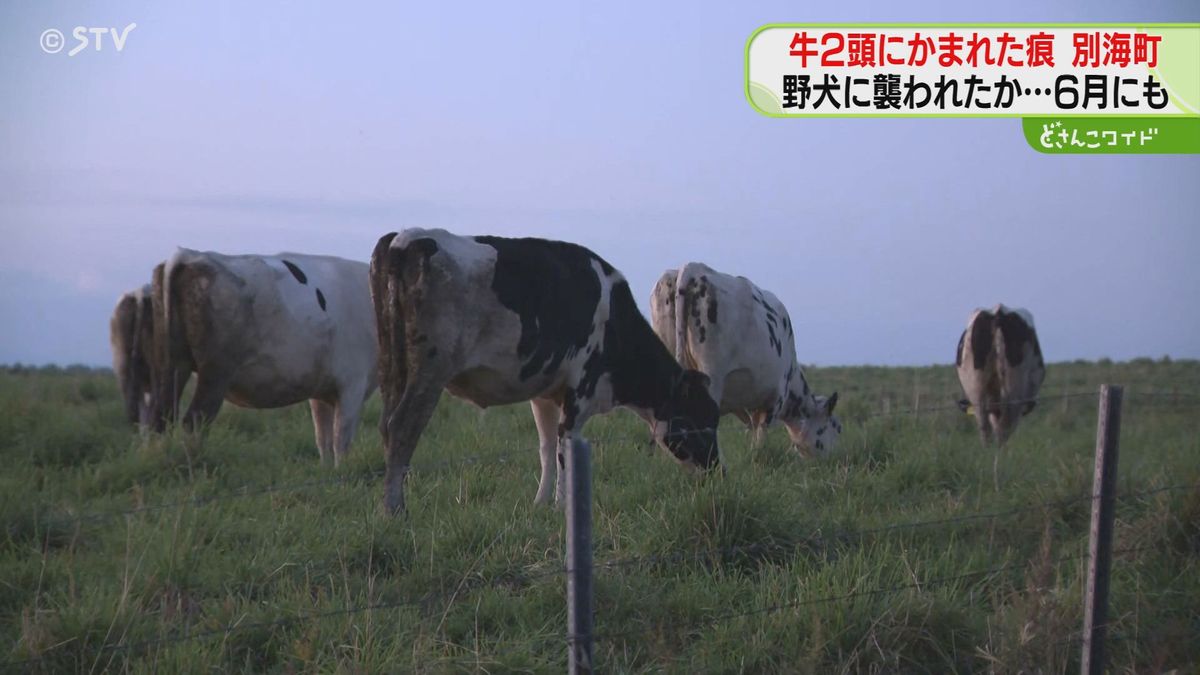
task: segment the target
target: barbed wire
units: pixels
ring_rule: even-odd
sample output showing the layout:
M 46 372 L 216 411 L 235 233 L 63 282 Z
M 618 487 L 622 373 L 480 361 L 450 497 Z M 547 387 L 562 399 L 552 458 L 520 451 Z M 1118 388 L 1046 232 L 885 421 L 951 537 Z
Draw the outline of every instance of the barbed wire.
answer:
M 140 653 L 150 648 L 174 645 L 179 643 L 196 641 L 253 629 L 272 628 L 313 620 L 320 620 L 338 616 L 357 614 L 369 611 L 393 609 L 422 605 L 425 600 L 404 600 L 377 603 L 311 612 L 297 616 L 283 617 L 271 620 L 244 622 L 240 621 L 230 622 L 221 627 L 193 632 L 189 624 L 184 630 L 174 635 L 128 643 L 121 642 L 101 644 L 85 652 L 90 655 L 97 656 L 111 652 L 118 653 L 125 652 Z M 32 665 L 51 659 L 52 655 L 41 655 L 34 657 L 0 664 L 6 668 Z
M 861 597 L 891 594 L 903 591 L 947 584 L 972 578 L 1028 568 L 1030 563 L 1026 561 L 979 570 L 888 587 L 815 598 L 805 598 L 758 607 L 752 609 L 718 614 L 692 624 L 693 627 L 701 623 L 710 624 L 756 615 L 767 614 L 808 605 L 821 604 L 855 599 Z M 650 629 L 641 628 L 624 631 L 595 632 L 592 637 L 596 641 L 607 640 L 650 632 Z M 1051 561 L 1049 565 L 1057 565 L 1061 563 L 1086 559 L 1091 556 L 1087 553 L 1061 556 Z M 1157 548 L 1150 545 L 1113 550 L 1113 555 L 1132 553 Z M 577 640 L 581 637 L 568 634 L 566 640 Z
M 817 535 L 793 540 L 771 540 L 698 551 L 674 551 L 600 561 L 593 566 L 597 569 L 614 569 L 634 565 L 693 559 L 710 559 L 719 555 L 740 554 L 791 548 L 813 542 L 840 542 L 903 530 L 997 519 L 1050 508 L 1060 508 L 1100 498 L 1094 494 L 993 511 L 887 525 L 856 530 L 832 530 L 828 536 Z M 138 653 L 148 649 L 255 629 L 270 629 L 293 624 L 367 612 L 426 605 L 441 600 L 454 600 L 455 594 L 429 594 L 417 599 L 397 600 L 308 612 L 259 621 L 232 621 L 217 627 L 194 632 L 189 623 L 182 632 L 155 639 L 101 644 L 86 654 Z M 167 509 L 201 506 L 220 501 L 378 479 L 384 475 L 384 469 L 369 472 L 271 485 L 245 485 L 226 492 L 146 505 L 124 510 L 101 511 L 64 518 L 60 522 L 81 522 L 134 515 Z M 849 600 L 941 585 L 1028 567 L 1028 561 L 905 584 L 816 598 L 806 598 L 707 617 L 698 623 L 718 623 L 744 617 L 773 613 L 800 606 Z M 536 450 L 521 449 L 490 455 L 448 459 L 410 468 L 413 473 L 433 472 L 473 465 L 506 463 L 514 457 L 535 454 Z M 515 578 L 527 581 L 573 573 L 571 569 L 557 566 L 542 571 L 512 570 L 493 575 L 489 585 L 508 583 Z M 1137 499 L 1171 491 L 1200 489 L 1200 484 L 1175 484 L 1116 495 L 1117 500 Z M 874 412 L 864 418 L 919 414 L 961 409 L 958 404 Z M 1054 393 L 1010 402 L 1018 405 L 1035 401 L 1055 402 L 1070 398 L 1097 397 L 1099 391 Z M 1200 399 L 1200 394 L 1189 392 L 1135 391 L 1126 394 L 1154 399 Z M 595 633 L 594 640 L 608 640 L 649 631 L 637 630 Z M 6 668 L 38 663 L 57 656 L 49 654 L 28 659 L 0 664 Z M 1114 556 L 1156 548 L 1153 544 L 1113 550 Z M 1087 553 L 1057 557 L 1049 565 L 1087 558 Z M 548 639 L 576 640 L 578 636 L 560 634 Z
M 224 626 L 195 633 L 188 627 L 181 634 L 133 643 L 102 644 L 91 653 L 99 655 L 108 652 L 141 651 L 147 648 L 207 638 L 253 628 L 268 628 L 343 615 L 411 606 L 422 606 L 439 599 L 452 599 L 456 593 L 437 596 L 429 594 L 419 599 L 386 602 L 320 611 L 263 621 L 229 623 Z M 845 541 L 870 535 L 917 528 L 997 518 L 1054 507 L 1060 507 L 1100 498 L 1089 494 L 1088 496 L 1054 500 L 1023 507 L 923 521 L 916 521 L 854 531 L 835 530 L 836 541 Z M 771 541 L 693 552 L 679 551 L 601 561 L 593 566 L 597 569 L 612 569 L 634 565 L 711 558 L 722 555 L 791 548 L 807 542 L 823 540 L 820 536 L 785 542 Z M 805 599 L 710 617 L 709 623 L 757 614 L 768 613 L 799 606 L 901 591 L 922 586 L 936 585 L 1028 566 L 1027 562 L 971 572 L 893 587 L 812 599 Z M 527 583 L 538 579 L 569 574 L 575 571 L 564 566 L 530 573 L 526 570 L 510 570 L 494 576 L 488 586 L 497 586 L 519 579 Z M 1136 499 L 1164 492 L 1200 488 L 1200 484 L 1178 484 L 1153 488 L 1117 496 L 1117 499 Z M 5 663 L 5 667 L 29 665 L 52 657 L 40 656 L 30 659 Z M 1149 549 L 1155 546 L 1141 546 L 1114 550 L 1113 556 Z M 1083 555 L 1059 557 L 1052 564 L 1088 557 Z M 619 637 L 621 633 L 596 634 L 595 640 Z M 325 568 L 331 568 L 336 563 L 327 563 Z
M 386 472 L 383 468 L 369 472 L 278 484 L 260 485 L 246 485 L 225 492 L 128 508 L 48 518 L 49 526 L 59 526 L 134 515 L 167 509 L 204 506 L 213 502 L 335 485 L 357 483 L 382 478 Z M 484 464 L 504 464 L 516 457 L 536 454 L 537 450 L 522 449 L 488 455 L 449 459 L 410 468 L 410 473 L 438 472 L 453 468 Z M 920 414 L 939 410 L 960 409 L 956 405 L 873 413 L 865 418 Z M 1098 396 L 1098 392 L 1075 392 L 1066 395 L 1072 397 Z M 673 433 L 679 435 L 712 433 L 706 431 L 684 430 Z M 1175 396 L 1172 392 L 1147 392 L 1142 395 L 1153 395 Z M 42 505 L 35 512 L 54 510 L 56 505 Z M 1045 399 L 1045 397 L 1013 401 L 1018 404 Z M 1064 395 L 1051 395 L 1056 399 L 1061 399 Z
M 985 520 L 993 520 L 1009 516 L 1069 506 L 1099 499 L 1099 496 L 1086 495 L 1078 497 L 1045 501 L 1036 504 L 990 512 L 966 514 L 959 516 L 908 522 L 856 530 L 834 529 L 827 536 L 815 535 L 793 539 L 782 539 L 762 541 L 723 547 L 714 547 L 697 551 L 674 551 L 616 558 L 594 562 L 593 569 L 613 569 L 632 566 L 714 559 L 731 555 L 750 554 L 788 550 L 807 544 L 824 542 L 841 543 L 864 539 L 870 536 L 927 527 Z M 1117 501 L 1135 499 L 1171 491 L 1200 490 L 1200 483 L 1163 486 L 1115 496 Z M 566 574 L 574 570 L 560 567 L 556 572 Z
M 962 411 L 962 405 L 956 401 L 964 399 L 961 392 L 954 394 L 947 394 L 943 396 L 932 396 L 933 400 L 956 400 L 955 403 L 926 406 L 921 405 L 893 410 L 873 410 L 857 418 L 864 420 L 881 417 L 912 415 L 917 416 L 927 413 L 950 411 Z M 1098 397 L 1099 389 L 1092 391 L 1069 391 L 1057 393 L 1047 392 L 1031 398 L 1010 400 L 1010 404 L 1040 403 L 1051 404 L 1068 399 Z M 1200 400 L 1200 392 L 1180 391 L 1141 391 L 1129 385 L 1117 385 L 1125 388 L 1125 397 L 1130 398 L 1144 397 L 1149 398 Z
M 131 642 L 106 643 L 86 649 L 83 653 L 97 658 L 106 653 L 125 653 L 138 654 L 153 648 L 166 647 L 186 642 L 199 641 L 249 630 L 271 629 L 294 624 L 374 611 L 427 606 L 436 601 L 454 599 L 459 592 L 452 593 L 427 594 L 421 598 L 378 602 L 309 612 L 266 620 L 251 621 L 235 620 L 214 628 L 196 631 L 188 623 L 183 631 L 162 637 Z M 712 624 L 744 617 L 773 613 L 802 606 L 850 600 L 942 585 L 973 578 L 1028 568 L 1031 563 L 1027 561 L 888 587 L 813 598 L 807 598 L 711 616 L 689 625 Z M 596 642 L 652 632 L 648 627 L 624 631 L 596 632 L 592 637 Z M 5 668 L 29 666 L 52 659 L 55 654 L 43 654 L 25 659 L 8 661 L 0 665 Z M 519 643 L 525 645 L 562 640 L 569 642 L 577 640 L 581 637 L 568 633 L 526 640 Z M 1059 556 L 1048 564 L 1052 565 L 1089 558 L 1088 553 Z M 1132 553 L 1157 548 L 1151 544 L 1114 550 L 1113 555 Z M 558 574 L 565 570 L 554 570 Z
M 1193 400 L 1200 400 L 1200 393 L 1188 392 L 1156 391 L 1142 391 L 1132 390 L 1125 393 L 1129 396 L 1135 397 L 1160 398 L 1184 399 Z
M 1175 630 L 1164 632 L 1155 632 L 1150 634 L 1134 635 L 1112 630 L 1121 625 L 1121 621 L 1110 619 L 1104 627 L 1105 631 L 1105 644 L 1124 642 L 1146 642 L 1150 641 L 1159 642 L 1180 639 L 1194 639 L 1200 632 L 1200 623 L 1194 619 L 1190 620 L 1195 627 L 1188 630 Z M 1083 643 L 1085 635 L 1083 630 L 1078 630 L 1063 638 L 1047 643 L 1056 646 Z
M 275 493 L 290 492 L 319 487 L 357 483 L 384 478 L 386 469 L 378 469 L 373 471 L 293 482 L 263 485 L 245 485 L 229 490 L 209 495 L 202 495 L 180 500 L 162 502 L 124 509 L 106 510 L 46 519 L 56 526 L 137 515 L 166 509 L 204 506 L 211 503 Z M 444 471 L 449 468 L 486 464 L 503 464 L 519 455 L 530 456 L 531 450 L 516 450 L 508 452 L 441 461 L 410 468 L 408 473 L 424 473 Z M 53 510 L 56 506 L 48 503 L 34 510 L 39 512 Z
M 963 410 L 961 404 L 957 402 L 952 404 L 929 406 L 922 406 L 896 410 L 874 411 L 865 415 L 862 419 L 903 415 L 918 415 L 926 413 L 952 410 L 961 412 Z M 1028 403 L 1035 403 L 1047 401 L 1059 401 L 1065 399 L 1098 397 L 1100 391 L 1082 391 L 1042 395 L 1028 398 L 1007 400 L 1009 405 L 1022 405 Z

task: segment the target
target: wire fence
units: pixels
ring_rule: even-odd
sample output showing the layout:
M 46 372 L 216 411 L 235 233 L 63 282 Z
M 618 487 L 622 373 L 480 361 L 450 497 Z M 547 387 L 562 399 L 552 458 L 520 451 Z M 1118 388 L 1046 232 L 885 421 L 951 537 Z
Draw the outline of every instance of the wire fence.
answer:
M 864 419 L 870 419 L 878 417 L 905 416 L 919 415 L 933 412 L 952 411 L 963 412 L 963 405 L 957 402 L 952 404 L 925 406 L 916 406 L 908 408 L 893 410 L 876 411 L 866 415 Z M 1023 405 L 1029 403 L 1035 403 L 1043 401 L 1060 401 L 1065 398 L 1069 399 L 1084 398 L 1096 398 L 1099 394 L 1093 390 L 1088 392 L 1072 392 L 1064 394 L 1043 396 L 1021 399 L 1011 399 L 1007 401 L 1010 405 Z
M 235 633 L 279 628 L 302 623 L 379 611 L 424 607 L 451 602 L 457 597 L 456 593 L 428 594 L 420 598 L 376 602 L 322 610 L 303 611 L 269 620 L 246 621 L 243 617 L 212 628 L 196 630 L 188 623 L 183 630 L 156 638 L 125 642 L 104 643 L 84 649 L 77 656 L 101 657 L 105 654 L 139 655 L 155 649 L 168 648 L 179 644 L 228 637 Z M 850 601 L 950 585 L 954 583 L 1028 569 L 1032 563 L 1027 561 L 1007 564 L 950 575 L 938 576 L 903 584 L 858 590 L 840 594 L 801 598 L 735 611 L 717 613 L 695 621 L 673 624 L 669 630 L 681 632 L 700 627 L 749 617 L 766 615 L 807 606 Z M 599 642 L 611 641 L 664 631 L 662 627 L 656 626 L 615 631 L 598 631 L 591 637 Z M 579 638 L 566 632 L 519 641 L 520 646 L 572 641 Z M 0 667 L 9 668 L 29 667 L 46 661 L 55 655 L 40 655 L 34 657 L 2 663 Z M 1052 568 L 1064 563 L 1087 560 L 1088 553 L 1064 555 L 1038 563 Z M 1126 555 L 1156 549 L 1151 544 L 1113 550 L 1114 554 Z M 565 575 L 569 570 L 557 569 L 539 576 Z M 1047 591 L 1050 587 L 1035 587 L 1029 590 Z M 1068 641 L 1079 641 L 1077 634 Z
M 338 475 L 324 478 L 265 485 L 245 485 L 215 494 L 197 496 L 179 500 L 167 501 L 124 509 L 105 510 L 50 518 L 48 524 L 58 526 L 131 516 L 165 510 L 204 506 L 215 503 L 270 494 L 291 492 L 324 487 L 362 483 L 383 478 L 386 472 L 382 468 L 366 472 Z M 411 473 L 433 473 L 475 465 L 506 464 L 518 457 L 528 458 L 533 450 L 516 450 L 508 452 L 428 463 L 412 468 Z M 59 507 L 53 504 L 46 504 L 33 510 L 37 513 L 49 512 Z
M 278 628 L 306 622 L 377 611 L 426 607 L 453 602 L 463 589 L 457 587 L 452 593 L 428 593 L 419 598 L 382 601 L 331 609 L 306 611 L 267 620 L 246 621 L 242 618 L 214 627 L 197 630 L 189 623 L 181 631 L 156 638 L 127 642 L 121 641 L 91 646 L 83 652 L 96 658 L 105 654 L 137 654 L 182 643 L 225 637 L 238 632 Z M 671 627 L 676 631 L 813 605 L 841 602 L 949 585 L 956 582 L 1030 569 L 1032 562 L 1024 561 L 906 583 L 833 595 L 797 599 L 741 610 L 715 614 L 698 621 Z M 594 567 L 598 570 L 613 570 L 643 565 L 674 564 L 719 559 L 784 549 L 830 538 L 815 535 L 785 543 L 776 541 L 712 548 L 696 551 L 674 551 L 624 557 L 598 561 Z M 874 536 L 928 527 L 938 527 L 1003 518 L 1023 513 L 1064 507 L 1093 500 L 1092 495 L 1061 500 L 1053 500 L 1018 508 L 839 532 L 833 540 L 844 544 Z M 564 565 L 534 572 L 517 568 L 491 575 L 491 582 L 473 584 L 474 588 L 508 586 L 517 578 L 525 583 L 552 577 L 564 577 L 574 571 Z M 1200 483 L 1163 486 L 1120 495 L 1118 500 L 1133 500 L 1173 491 L 1200 490 Z M 663 630 L 657 627 L 618 631 L 599 631 L 592 636 L 599 643 Z M 0 664 L 4 668 L 28 667 L 55 657 L 47 654 Z M 575 640 L 576 636 L 563 633 L 522 641 L 520 645 Z M 1054 567 L 1066 562 L 1086 560 L 1088 553 L 1059 556 L 1037 564 Z M 1123 555 L 1158 549 L 1155 544 L 1114 549 L 1113 555 Z M 327 561 L 314 569 L 327 571 L 337 568 L 338 561 Z
M 940 396 L 929 396 L 924 400 L 947 401 L 956 401 L 952 403 L 929 405 L 915 405 L 905 408 L 875 410 L 862 415 L 860 419 L 867 420 L 880 417 L 917 416 L 929 413 L 948 412 L 964 412 L 961 394 L 947 394 Z M 1009 400 L 1009 404 L 1020 405 L 1031 403 L 1043 403 L 1047 405 L 1078 399 L 1094 399 L 1099 395 L 1096 390 L 1090 391 L 1066 391 L 1059 393 L 1048 392 L 1032 398 Z M 1200 392 L 1127 389 L 1124 395 L 1128 398 L 1143 398 L 1161 400 L 1190 401 L 1200 401 Z M 913 399 L 921 399 L 921 395 L 914 395 Z M 890 405 L 891 398 L 883 399 Z
M 382 468 L 363 473 L 335 475 L 329 477 L 266 485 L 245 485 L 218 493 L 137 506 L 132 508 L 107 510 L 51 517 L 45 521 L 47 525 L 58 526 L 130 516 L 164 510 L 203 506 L 214 503 L 264 495 L 340 485 L 364 483 L 368 481 L 381 479 L 386 472 Z M 537 448 L 435 461 L 412 467 L 411 472 L 419 474 L 448 471 L 476 465 L 502 465 L 536 456 Z M 961 405 L 954 404 L 870 412 L 862 420 L 903 416 L 911 416 L 944 411 L 961 411 Z M 1060 401 L 1065 398 L 1094 398 L 1098 396 L 1097 391 L 1077 391 L 1010 401 L 1017 405 L 1040 401 Z M 1170 399 L 1200 400 L 1200 393 L 1181 392 L 1145 391 L 1126 394 L 1154 398 L 1161 400 Z M 34 513 L 47 513 L 62 509 L 61 505 L 49 503 L 34 508 Z M 674 433 L 680 434 L 705 433 L 685 430 Z
M 593 567 L 601 573 L 637 566 L 703 562 L 792 550 L 802 546 L 845 546 L 865 539 L 925 528 L 950 528 L 970 523 L 991 522 L 1030 513 L 1063 510 L 1100 498 L 1089 493 L 997 510 L 856 529 L 830 528 L 787 540 L 775 539 L 700 550 L 675 550 L 598 560 Z M 151 639 L 109 642 L 89 646 L 81 652 L 92 657 L 139 654 L 183 643 L 225 637 L 242 631 L 271 629 L 342 616 L 453 603 L 462 590 L 461 585 L 451 593 L 428 593 L 418 598 L 396 599 L 321 610 L 302 611 L 272 619 L 248 621 L 241 619 L 197 630 L 190 622 L 180 631 Z M 672 626 L 672 630 L 684 630 L 749 617 L 770 614 L 805 606 L 849 601 L 947 585 L 1030 568 L 1027 560 L 900 584 L 819 597 L 803 597 L 741 610 L 717 613 L 690 624 Z M 85 513 L 57 519 L 58 524 L 90 522 L 165 510 L 203 506 L 227 500 L 369 481 L 384 476 L 382 469 L 369 472 L 269 485 L 247 485 L 221 493 L 116 510 Z M 528 584 L 541 579 L 566 576 L 574 571 L 562 565 L 540 570 L 516 568 L 490 575 L 491 581 L 473 580 L 471 588 L 511 585 L 515 580 Z M 531 454 L 529 450 L 514 451 L 435 462 L 412 468 L 415 473 L 451 470 L 473 465 L 504 464 Z M 1117 495 L 1117 501 L 1127 502 L 1169 492 L 1200 491 L 1200 482 L 1150 487 Z M 592 637 L 597 641 L 610 641 L 664 629 L 658 627 L 596 632 Z M 53 650 L 24 659 L 0 663 L 2 669 L 24 669 L 57 657 Z M 1200 393 L 1151 391 L 1132 394 L 1154 400 L 1184 399 L 1200 401 Z M 958 405 L 875 412 L 870 418 L 960 409 Z M 534 638 L 521 644 L 575 640 L 575 635 L 561 633 Z M 1098 392 L 1065 392 L 1030 400 L 1096 397 Z M 1089 558 L 1086 553 L 1059 556 L 1042 564 L 1053 566 Z M 1118 555 L 1138 553 L 1156 548 L 1153 544 L 1113 550 Z M 313 566 L 313 570 L 336 570 L 339 560 L 328 560 Z

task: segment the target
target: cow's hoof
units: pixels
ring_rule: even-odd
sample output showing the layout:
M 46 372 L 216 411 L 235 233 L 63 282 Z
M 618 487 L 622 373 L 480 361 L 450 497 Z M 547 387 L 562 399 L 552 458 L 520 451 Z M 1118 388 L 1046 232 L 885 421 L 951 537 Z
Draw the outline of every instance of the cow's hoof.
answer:
M 396 516 L 401 515 L 406 511 L 403 496 L 393 496 L 389 495 L 385 497 L 382 505 L 384 514 L 390 516 Z

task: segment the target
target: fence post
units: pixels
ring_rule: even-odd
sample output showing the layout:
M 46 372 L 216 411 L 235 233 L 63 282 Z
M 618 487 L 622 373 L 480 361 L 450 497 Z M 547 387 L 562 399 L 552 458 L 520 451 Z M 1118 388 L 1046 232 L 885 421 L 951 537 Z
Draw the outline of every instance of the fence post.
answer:
M 593 647 L 592 624 L 592 531 L 591 504 L 591 448 L 587 441 L 573 438 L 573 444 L 565 459 L 565 479 L 567 490 L 566 519 L 567 612 L 568 626 L 568 672 L 572 675 L 590 674 L 592 670 Z
M 914 401 L 913 406 L 914 416 L 919 418 L 921 404 L 920 377 L 919 373 L 914 375 L 913 390 Z
M 1099 675 L 1104 669 L 1111 560 L 1121 407 L 1123 391 L 1122 386 L 1102 385 L 1100 390 L 1090 533 L 1088 573 L 1085 600 L 1081 673 L 1085 675 Z

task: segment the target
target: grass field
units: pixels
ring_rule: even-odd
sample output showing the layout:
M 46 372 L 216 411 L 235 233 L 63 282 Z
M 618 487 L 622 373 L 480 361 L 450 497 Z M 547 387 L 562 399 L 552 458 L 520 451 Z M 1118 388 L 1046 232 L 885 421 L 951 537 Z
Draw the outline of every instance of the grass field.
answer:
M 952 368 L 813 368 L 807 374 L 819 391 L 840 390 L 843 442 L 829 457 L 806 461 L 790 454 L 780 428 L 756 451 L 734 418 L 723 419 L 720 442 L 730 469 L 725 477 L 699 481 L 646 445 L 645 426 L 625 411 L 592 420 L 584 433 L 594 444 L 596 660 L 600 672 L 1072 672 L 1078 669 L 1089 512 L 1098 383 L 1127 384 L 1120 453 L 1118 515 L 1112 583 L 1110 661 L 1113 672 L 1197 672 L 1200 652 L 1200 490 L 1159 488 L 1200 484 L 1200 362 L 1051 363 L 1040 406 L 1024 421 L 999 461 L 999 491 L 993 485 L 993 455 L 981 448 L 970 418 L 951 408 L 959 393 Z M 26 672 L 562 672 L 566 661 L 562 513 L 532 504 L 537 478 L 536 432 L 527 405 L 481 411 L 450 398 L 443 400 L 415 455 L 405 517 L 380 514 L 378 399 L 373 400 L 348 462 L 337 470 L 319 465 L 306 406 L 273 411 L 243 411 L 227 405 L 203 442 L 182 434 L 141 438 L 124 424 L 113 378 L 103 371 L 9 369 L 0 372 L 0 607 L 1 671 Z

